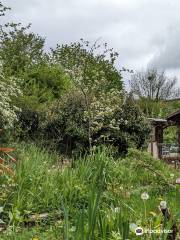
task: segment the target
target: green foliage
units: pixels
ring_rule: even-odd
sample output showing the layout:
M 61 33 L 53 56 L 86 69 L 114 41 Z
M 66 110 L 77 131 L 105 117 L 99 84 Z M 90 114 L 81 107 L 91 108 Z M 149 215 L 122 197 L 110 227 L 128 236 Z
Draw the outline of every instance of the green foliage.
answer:
M 178 107 L 180 103 L 157 102 L 143 98 L 136 102 L 123 91 L 123 85 L 121 73 L 115 66 L 115 61 L 118 55 L 113 49 L 109 49 L 106 43 L 102 45 L 96 42 L 91 46 L 88 41 L 59 45 L 48 54 L 44 50 L 45 40 L 40 36 L 30 31 L 30 25 L 24 27 L 20 24 L 7 24 L 0 27 L 0 59 L 2 67 L 0 75 L 0 127 L 12 128 L 16 121 L 16 136 L 39 143 L 40 138 L 43 137 L 43 148 L 38 147 L 33 143 L 15 143 L 18 162 L 14 169 L 16 178 L 10 178 L 1 171 L 0 178 L 1 185 L 0 194 L 0 230 L 4 224 L 7 228 L 0 238 L 4 239 L 36 239 L 99 240 L 137 239 L 132 226 L 154 229 L 159 226 L 163 227 L 164 218 L 158 210 L 159 200 L 167 200 L 173 222 L 180 207 L 175 205 L 179 193 L 173 184 L 178 173 L 161 162 L 154 159 L 146 153 L 129 147 L 138 148 L 143 148 L 149 133 L 149 126 L 143 112 L 148 116 L 164 116 Z M 39 220 L 35 217 L 34 223 L 30 223 L 30 218 L 32 214 L 36 216 L 41 213 L 48 213 L 48 218 L 44 220 Z M 61 152 L 70 153 L 73 159 L 69 160 L 59 154 Z M 0 16 L 2 16 L 8 8 L 4 7 L 0 1 Z M 163 237 L 148 234 L 147 239 L 159 239 Z M 144 193 L 149 196 L 146 204 L 140 195 Z M 27 230 L 22 228 L 29 224 L 37 227 Z M 165 81 L 165 86 L 171 90 L 175 83 L 169 84 Z M 158 100 L 162 94 L 154 97 Z M 164 94 L 168 89 L 162 88 Z M 68 165 L 62 163 L 65 159 Z M 83 153 L 80 157 L 77 152 Z M 118 156 L 126 154 L 123 158 Z M 152 75 L 148 80 L 153 80 Z M 168 227 L 172 226 L 170 221 Z M 58 154 L 54 152 L 58 149 Z
M 0 33 L 0 58 L 2 63 L 3 71 L 6 75 L 22 76 L 22 73 L 26 71 L 33 65 L 31 64 L 36 64 L 40 62 L 42 60 L 43 56 L 44 39 L 37 35 L 31 32 L 28 32 L 30 27 L 30 24 L 26 27 L 21 26 L 21 24 L 10 23 L 8 23 L 4 25 L 6 26 L 1 26 Z
M 21 110 L 18 116 L 19 122 L 16 129 L 19 129 L 21 137 L 27 137 L 36 138 L 41 136 L 41 130 L 43 129 L 48 141 L 52 141 L 58 144 L 67 152 L 74 150 L 86 149 L 89 145 L 90 150 L 94 144 L 95 145 L 102 143 L 112 144 L 118 147 L 120 153 L 126 152 L 128 147 L 133 144 L 138 147 L 142 146 L 147 134 L 147 131 L 143 124 L 143 120 L 137 119 L 138 115 L 137 113 L 132 117 L 137 121 L 136 130 L 130 129 L 126 130 L 123 125 L 122 120 L 120 125 L 118 118 L 126 118 L 125 122 L 129 121 L 125 115 L 129 115 L 124 109 L 121 109 L 122 102 L 125 97 L 122 89 L 123 87 L 121 73 L 115 68 L 115 61 L 118 55 L 113 49 L 109 49 L 106 43 L 102 45 L 96 42 L 91 46 L 88 41 L 83 41 L 66 45 L 57 45 L 56 49 L 52 49 L 51 54 L 45 54 L 43 49 L 44 45 L 44 39 L 36 34 L 30 32 L 30 25 L 22 28 L 21 24 L 7 24 L 1 28 L 1 45 L 0 56 L 2 60 L 2 66 L 3 72 L 7 75 L 21 76 L 21 82 L 20 86 L 24 95 L 18 98 L 15 103 Z M 141 142 L 135 137 L 137 133 L 141 135 Z M 135 124 L 134 121 L 131 125 Z
M 76 91 L 72 91 L 63 96 L 60 101 L 54 102 L 49 108 L 43 126 L 42 126 L 46 140 L 50 140 L 49 141 L 50 146 L 54 142 L 58 149 L 66 153 L 70 153 L 73 150 L 83 150 L 83 147 L 87 147 L 88 143 L 88 129 L 87 122 L 84 120 L 85 104 L 82 94 Z
M 163 218 L 158 209 L 158 204 L 162 199 L 167 201 L 173 218 L 180 209 L 176 204 L 179 194 L 175 188 L 170 174 L 174 173 L 174 177 L 177 177 L 177 173 L 161 162 L 154 159 L 146 153 L 131 149 L 126 158 L 117 160 L 113 159 L 111 150 L 103 147 L 95 150 L 82 158 L 75 159 L 73 163 L 72 168 L 61 165 L 59 157 L 48 153 L 44 150 L 40 149 L 33 145 L 24 145 L 20 144 L 18 156 L 19 162 L 16 171 L 17 176 L 13 182 L 8 182 L 9 180 L 1 178 L 3 185 L 3 193 L 0 199 L 0 205 L 3 206 L 1 217 L 3 221 L 20 231 L 19 234 L 9 227 L 2 239 L 22 239 L 18 236 L 27 236 L 32 238 L 34 236 L 55 239 L 104 239 L 136 239 L 136 235 L 131 228 L 132 223 L 139 225 L 145 228 L 154 229 L 161 224 Z M 35 222 L 40 226 L 29 231 L 21 232 L 17 225 L 28 219 L 30 214 L 48 212 L 50 217 L 44 222 Z M 140 194 L 146 191 L 149 195 L 146 205 L 146 210 L 142 205 L 144 204 Z M 151 239 L 152 235 L 146 235 Z
M 23 89 L 23 96 L 17 100 L 16 104 L 20 107 L 22 111 L 19 115 L 19 126 L 23 134 L 23 135 L 27 135 L 32 137 L 40 128 L 47 112 L 50 105 L 54 100 L 58 99 L 63 96 L 66 91 L 71 88 L 71 84 L 68 76 L 64 72 L 64 71 L 60 66 L 56 65 L 52 65 L 47 62 L 40 65 L 35 65 L 30 68 L 23 76 L 24 78 L 21 84 L 21 88 Z
M 49 62 L 45 62 L 40 65 L 34 65 L 29 71 L 25 73 L 24 78 L 24 82 L 23 86 L 24 92 L 26 96 L 32 96 L 37 98 L 37 104 L 39 104 L 51 102 L 55 99 L 56 99 L 60 98 L 65 91 L 70 88 L 70 80 L 68 77 L 65 73 L 62 67 L 58 65 L 47 63 Z
M 164 112 L 166 108 L 165 109 L 166 104 L 164 102 L 152 100 L 151 100 L 143 97 L 138 100 L 137 99 L 137 103 L 145 115 L 146 116 L 151 118 L 155 117 L 156 118 L 160 117 L 164 117 L 165 113 Z
M 104 94 L 115 91 L 121 91 L 122 87 L 121 74 L 117 70 L 114 65 L 114 63 L 118 54 L 111 49 L 108 49 L 106 43 L 103 45 L 98 45 L 96 41 L 91 47 L 89 42 L 81 40 L 81 42 L 75 43 L 68 45 L 57 46 L 56 50 L 52 50 L 52 55 L 54 63 L 55 62 L 61 63 L 68 73 L 77 91 L 81 93 L 84 98 L 85 105 L 86 111 L 86 117 L 88 128 L 88 137 L 89 149 L 93 148 L 92 147 L 93 123 L 93 114 L 92 105 L 95 104 L 95 100 L 103 96 Z
M 117 147 L 119 154 L 124 154 L 131 145 L 139 148 L 143 146 L 149 134 L 149 126 L 147 121 L 135 103 L 128 98 L 124 104 L 122 104 L 122 95 L 117 92 L 113 91 L 103 95 L 102 92 L 98 98 L 94 97 L 89 104 L 91 125 L 91 138 L 92 146 L 96 146 L 100 144 L 108 144 Z M 50 107 L 48 114 L 44 123 L 44 130 L 46 138 L 52 143 L 54 141 L 61 147 L 59 148 L 67 153 L 73 150 L 78 151 L 85 151 L 88 147 L 88 132 L 89 124 L 88 113 L 87 113 L 85 100 L 81 92 L 75 92 L 71 91 L 68 95 L 64 95 L 63 99 Z
M 176 144 L 177 142 L 177 127 L 173 126 L 172 127 L 168 127 L 168 128 L 164 130 L 163 137 L 164 143 L 171 144 Z
M 175 98 L 174 100 L 165 102 L 165 106 L 163 110 L 165 114 L 165 116 L 167 116 L 172 113 L 180 109 L 180 103 L 179 99 L 176 100 Z
M 128 98 L 127 96 L 126 102 L 114 112 L 114 114 L 113 119 L 110 119 L 110 123 L 107 127 L 107 129 L 103 129 L 104 131 L 103 136 L 107 141 L 108 142 L 118 147 L 118 151 L 120 154 L 125 153 L 127 153 L 128 148 L 130 147 L 134 147 L 139 148 L 143 147 L 147 140 L 150 132 L 150 128 L 147 120 L 140 110 L 131 97 L 130 95 Z
M 119 55 L 111 49 L 108 48 L 106 43 L 102 45 L 96 42 L 91 46 L 89 42 L 82 39 L 81 38 L 81 42 L 73 43 L 69 45 L 66 44 L 61 46 L 58 44 L 56 49 L 52 49 L 52 53 L 53 61 L 61 64 L 69 73 L 75 80 L 75 85 L 79 84 L 83 87 L 91 88 L 93 84 L 95 84 L 103 79 L 102 78 L 106 79 L 106 85 L 103 86 L 103 89 L 109 90 L 113 88 L 117 88 L 118 90 L 122 90 L 122 79 L 121 75 L 118 71 L 114 65 L 116 58 Z
M 165 118 L 170 114 L 180 109 L 180 103 L 179 99 L 170 100 L 164 101 L 159 101 L 151 100 L 143 97 L 137 100 L 136 101 L 137 105 L 139 106 L 141 110 L 145 115 L 146 117 L 155 118 Z

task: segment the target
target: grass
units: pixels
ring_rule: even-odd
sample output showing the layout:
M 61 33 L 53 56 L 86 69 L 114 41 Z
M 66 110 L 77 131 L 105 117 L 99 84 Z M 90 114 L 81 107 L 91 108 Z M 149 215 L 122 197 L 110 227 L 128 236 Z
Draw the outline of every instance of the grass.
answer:
M 4 240 L 19 239 L 43 239 L 87 240 L 139 239 L 135 234 L 132 226 L 136 225 L 149 229 L 154 229 L 160 226 L 163 220 L 162 214 L 158 209 L 160 201 L 166 200 L 171 213 L 171 220 L 166 228 L 172 228 L 172 221 L 177 218 L 180 211 L 180 207 L 177 203 L 180 196 L 179 189 L 174 186 L 174 179 L 179 176 L 177 172 L 162 162 L 152 158 L 146 153 L 135 150 L 130 150 L 126 158 L 122 159 L 113 159 L 111 151 L 104 147 L 97 149 L 89 155 L 73 160 L 73 167 L 60 168 L 61 158 L 55 154 L 50 154 L 45 150 L 38 147 L 32 144 L 22 144 L 15 147 L 18 149 L 18 163 L 16 169 L 16 178 L 13 180 L 5 176 L 0 176 L 3 187 L 1 191 L 0 204 L 3 208 L 0 219 L 5 222 L 8 229 L 0 234 L 0 239 Z M 35 226 L 27 228 L 24 223 L 33 214 L 37 215 L 41 213 L 49 213 L 48 218 L 43 221 L 35 221 Z M 144 234 L 142 239 L 159 239 L 159 234 Z M 150 195 L 148 200 L 141 200 L 141 193 L 146 192 Z M 167 239 L 165 235 L 160 239 Z

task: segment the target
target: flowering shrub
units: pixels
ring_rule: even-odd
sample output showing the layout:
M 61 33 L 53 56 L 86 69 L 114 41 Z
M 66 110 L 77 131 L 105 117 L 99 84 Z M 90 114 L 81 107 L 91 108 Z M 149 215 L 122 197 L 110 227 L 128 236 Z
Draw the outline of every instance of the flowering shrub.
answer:
M 99 94 L 94 94 L 88 95 L 88 109 L 87 109 L 84 96 L 80 91 L 72 91 L 61 99 L 62 100 L 53 104 L 49 110 L 46 118 L 46 122 L 43 122 L 43 128 L 47 138 L 52 144 L 52 140 L 68 151 L 75 149 L 78 150 L 84 150 L 88 148 L 89 142 L 89 136 L 88 131 L 90 122 L 91 138 L 92 147 L 103 144 L 115 146 L 120 154 L 126 153 L 129 146 L 130 147 L 135 146 L 139 148 L 142 147 L 149 132 L 149 128 L 146 120 L 138 109 L 134 104 L 127 101 L 123 105 L 123 95 L 121 91 L 113 90 L 106 92 L 99 92 Z
M 6 78 L 0 70 L 0 127 L 3 128 L 12 128 L 14 123 L 17 119 L 17 117 L 16 112 L 20 110 L 20 109 L 16 107 L 13 103 L 13 99 L 20 95 L 21 95 L 21 91 L 17 83 L 17 81 L 15 78 L 11 77 Z
M 114 65 L 117 55 L 112 49 L 108 49 L 106 44 L 103 45 L 104 53 L 101 52 L 101 46 L 96 43 L 90 47 L 89 42 L 87 42 L 82 40 L 82 43 L 62 46 L 53 51 L 53 55 L 55 62 L 61 62 L 73 83 L 74 92 L 78 93 L 79 99 L 71 91 L 72 105 L 69 105 L 69 99 L 63 106 L 62 101 L 58 105 L 59 111 L 55 118 L 56 124 L 58 121 L 58 127 L 59 131 L 56 129 L 55 133 L 59 132 L 62 139 L 67 138 L 71 146 L 73 146 L 75 141 L 76 142 L 86 148 L 92 149 L 93 145 L 103 144 L 105 143 L 113 145 L 118 148 L 119 153 L 126 153 L 129 146 L 135 146 L 140 147 L 143 145 L 148 133 L 148 127 L 147 122 L 133 102 L 129 103 L 127 107 L 123 102 L 126 97 L 122 85 L 122 77 L 120 71 L 119 73 Z M 63 137 L 61 131 L 65 129 L 64 133 Z M 51 111 L 50 116 L 55 115 Z M 83 104 L 83 108 L 79 107 Z M 79 113 L 77 118 L 77 112 Z

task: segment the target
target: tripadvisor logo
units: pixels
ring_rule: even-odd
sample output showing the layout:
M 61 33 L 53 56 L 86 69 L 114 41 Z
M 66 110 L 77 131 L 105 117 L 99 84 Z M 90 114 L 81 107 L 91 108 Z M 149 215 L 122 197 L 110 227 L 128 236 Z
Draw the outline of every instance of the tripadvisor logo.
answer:
M 136 235 L 139 236 L 143 235 L 143 229 L 141 227 L 137 227 L 135 230 Z

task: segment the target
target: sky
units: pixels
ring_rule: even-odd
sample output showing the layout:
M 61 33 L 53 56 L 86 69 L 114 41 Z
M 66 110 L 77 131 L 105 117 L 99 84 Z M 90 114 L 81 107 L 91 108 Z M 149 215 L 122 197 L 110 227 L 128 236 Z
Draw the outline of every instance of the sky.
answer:
M 21 22 L 24 24 L 32 23 L 31 30 L 46 38 L 46 48 L 55 47 L 57 43 L 61 44 L 77 41 L 81 38 L 93 42 L 99 39 L 100 42 L 107 42 L 109 46 L 114 48 L 119 54 L 116 65 L 119 69 L 123 67 L 136 71 L 140 71 L 147 68 L 157 68 L 160 70 L 165 70 L 168 76 L 177 76 L 179 87 L 180 84 L 180 0 L 6 0 L 2 0 L 3 4 L 13 9 L 5 16 L 3 21 L 10 21 Z M 126 84 L 129 76 L 125 75 Z

